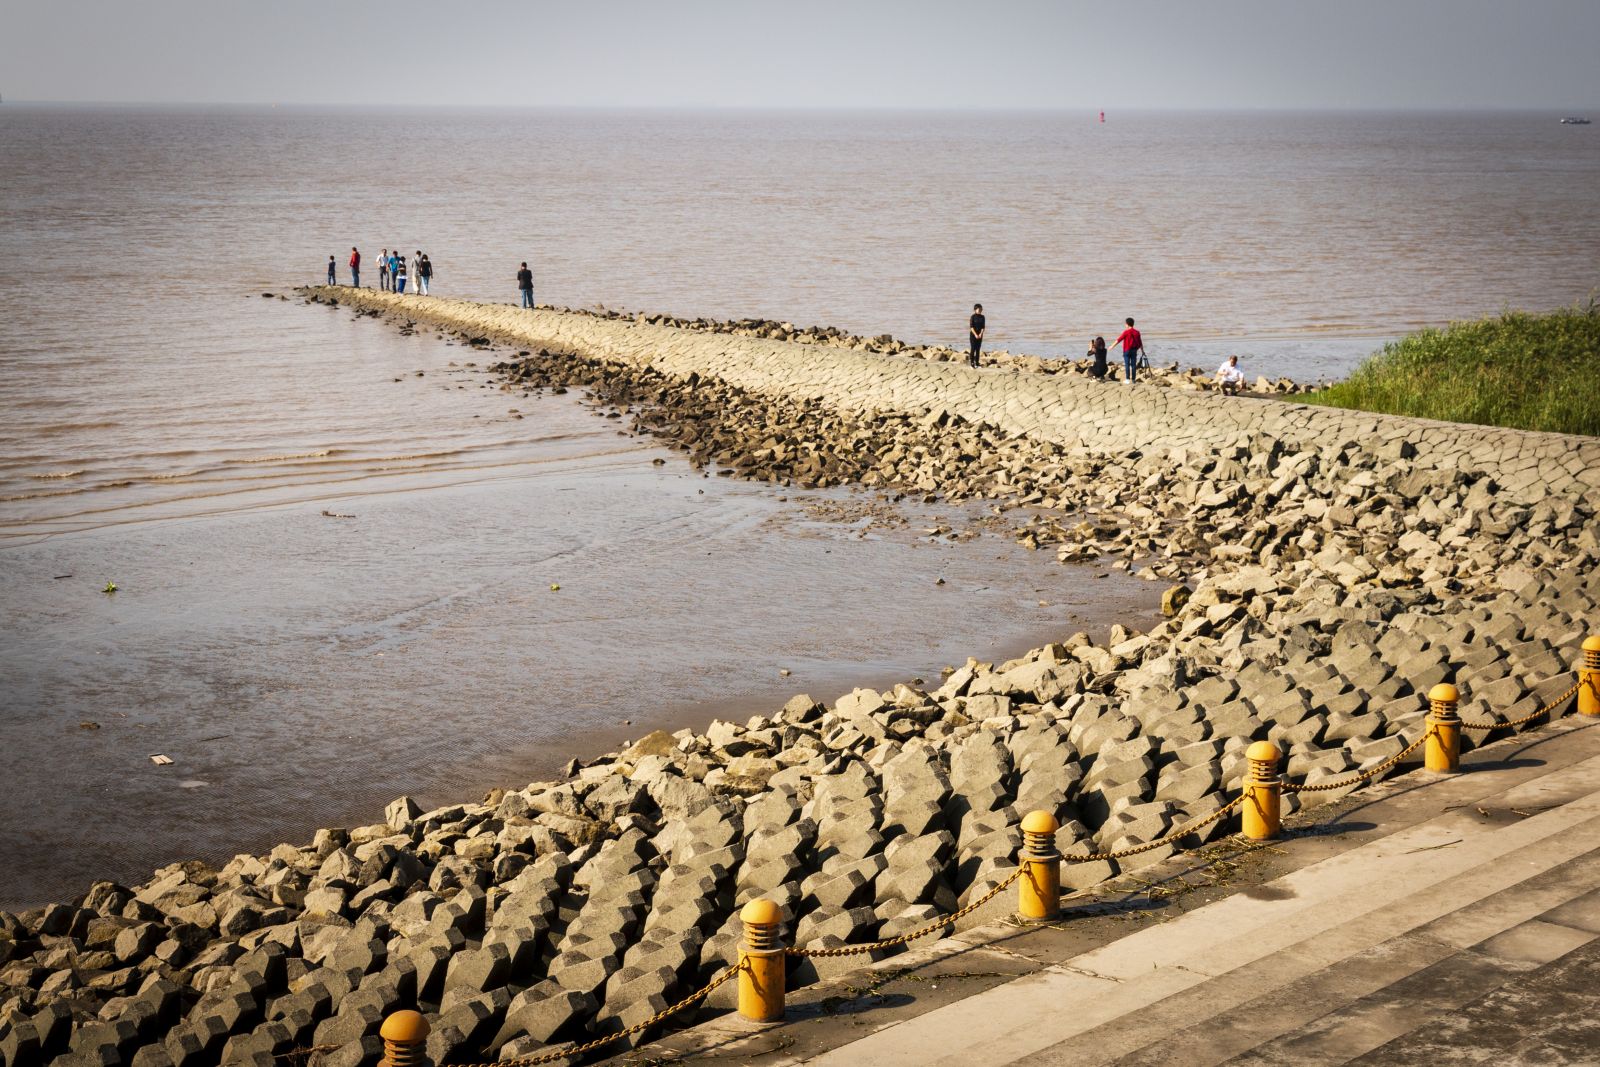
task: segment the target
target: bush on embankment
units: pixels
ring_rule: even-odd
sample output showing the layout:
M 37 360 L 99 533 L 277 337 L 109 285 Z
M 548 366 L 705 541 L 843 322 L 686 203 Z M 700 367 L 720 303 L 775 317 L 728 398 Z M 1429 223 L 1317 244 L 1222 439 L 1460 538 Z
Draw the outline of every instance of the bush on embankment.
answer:
M 1427 329 L 1386 345 L 1345 381 L 1301 398 L 1308 403 L 1456 422 L 1600 436 L 1600 304 L 1590 303 L 1541 315 L 1515 311 L 1493 318 L 1452 324 L 1442 329 Z

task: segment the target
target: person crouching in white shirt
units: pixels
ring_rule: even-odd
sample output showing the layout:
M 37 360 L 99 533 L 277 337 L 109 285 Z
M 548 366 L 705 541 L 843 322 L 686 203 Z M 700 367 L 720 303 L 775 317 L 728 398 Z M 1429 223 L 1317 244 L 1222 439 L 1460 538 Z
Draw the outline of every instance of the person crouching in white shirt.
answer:
M 1220 365 L 1216 373 L 1216 379 L 1219 386 L 1224 393 L 1232 395 L 1239 393 L 1245 377 L 1238 368 L 1238 355 L 1233 355 Z

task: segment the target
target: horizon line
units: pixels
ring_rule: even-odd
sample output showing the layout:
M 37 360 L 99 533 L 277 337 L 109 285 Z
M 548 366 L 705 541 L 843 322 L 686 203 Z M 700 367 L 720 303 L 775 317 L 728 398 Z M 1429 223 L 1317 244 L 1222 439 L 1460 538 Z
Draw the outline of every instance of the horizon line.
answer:
M 1362 114 L 1549 113 L 1582 111 L 1583 105 L 1495 105 L 1483 104 L 1394 106 L 1312 104 L 1287 106 L 1225 104 L 1209 105 L 1131 106 L 1112 109 L 1095 105 L 1002 105 L 971 107 L 888 104 L 807 105 L 795 104 L 748 105 L 730 104 L 545 104 L 465 103 L 283 102 L 243 100 L 202 101 L 196 100 L 142 100 L 138 101 L 13 99 L 0 103 L 49 107 L 134 108 L 357 109 L 387 111 L 473 111 L 802 113 L 1047 114 L 1102 113 L 1142 114 L 1163 113 L 1295 113 Z

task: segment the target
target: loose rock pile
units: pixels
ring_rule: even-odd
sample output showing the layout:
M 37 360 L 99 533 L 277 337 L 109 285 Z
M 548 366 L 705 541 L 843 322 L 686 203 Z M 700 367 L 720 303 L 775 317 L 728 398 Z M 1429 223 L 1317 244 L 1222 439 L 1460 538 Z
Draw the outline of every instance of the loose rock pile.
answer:
M 1425 690 L 1448 677 L 1462 689 L 1467 718 L 1513 720 L 1567 688 L 1577 643 L 1600 617 L 1600 555 L 1593 504 L 1579 496 L 1506 501 L 1486 473 L 1418 468 L 1404 449 L 1256 436 L 1221 449 L 1113 455 L 1011 435 L 952 413 L 863 413 L 619 363 L 526 351 L 493 367 L 506 390 L 577 389 L 715 473 L 794 486 L 860 485 L 945 499 L 982 497 L 1032 513 L 1017 536 L 1067 562 L 1110 557 L 1148 577 L 1182 578 L 1163 595 L 1164 621 L 1145 634 L 1118 626 L 1102 642 L 1080 633 L 1000 665 L 969 661 L 934 685 L 851 692 L 826 705 L 800 695 L 772 714 L 648 737 L 571 769 L 569 777 L 426 812 L 402 797 L 373 825 L 319 831 L 312 843 L 237 857 L 217 871 L 196 862 L 165 867 L 141 887 L 97 883 L 79 900 L 0 918 L 0 1063 L 269 1064 L 299 1048 L 323 1047 L 328 1065 L 372 1062 L 379 1020 L 393 1009 L 419 1005 L 433 1023 L 433 1059 L 508 1056 L 629 1026 L 700 986 L 736 957 L 738 905 L 759 894 L 782 906 L 794 944 L 827 947 L 897 935 L 969 902 L 1013 866 L 1020 815 L 1044 807 L 1062 817 L 1058 843 L 1068 857 L 1145 842 L 1224 803 L 1238 787 L 1249 742 L 1270 737 L 1287 751 L 1290 776 L 1312 782 L 1378 765 L 1421 734 Z M 1113 861 L 1066 866 L 1067 887 L 1086 887 L 1121 873 Z M 815 980 L 853 961 L 795 960 L 792 984 Z M 1170 855 L 1166 846 L 1127 861 L 1130 869 Z

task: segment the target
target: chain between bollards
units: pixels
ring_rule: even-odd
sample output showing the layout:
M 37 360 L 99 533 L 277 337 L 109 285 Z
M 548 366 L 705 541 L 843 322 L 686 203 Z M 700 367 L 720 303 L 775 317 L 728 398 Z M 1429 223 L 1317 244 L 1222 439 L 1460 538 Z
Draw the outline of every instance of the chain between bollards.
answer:
M 1025 922 L 1048 922 L 1060 916 L 1060 871 L 1063 859 L 1054 842 L 1059 823 L 1054 813 L 1034 810 L 1022 820 L 1023 846 L 1013 873 L 958 911 L 904 935 L 874 943 L 815 950 L 784 947 L 781 936 L 782 911 L 771 900 L 753 899 L 741 912 L 745 933 L 737 964 L 725 970 L 707 986 L 643 1022 L 603 1038 L 491 1066 L 516 1067 L 571 1058 L 637 1033 L 688 1007 L 737 974 L 739 1015 L 756 1023 L 770 1023 L 784 1018 L 786 963 L 789 956 L 839 956 L 868 953 L 908 943 L 951 924 L 987 903 L 1014 882 L 1019 882 L 1018 918 Z M 1281 799 L 1284 792 L 1310 792 L 1350 788 L 1377 777 L 1425 744 L 1425 767 L 1441 774 L 1458 772 L 1461 729 L 1498 729 L 1519 725 L 1551 711 L 1576 693 L 1579 714 L 1600 718 L 1600 634 L 1584 640 L 1577 681 L 1566 692 L 1528 717 L 1505 723 L 1464 723 L 1458 715 L 1459 691 L 1449 683 L 1436 684 L 1430 691 L 1425 734 L 1377 765 L 1349 779 L 1303 786 L 1286 782 L 1277 769 L 1283 753 L 1270 740 L 1256 741 L 1247 750 L 1248 769 L 1239 796 L 1213 813 L 1147 843 L 1116 852 L 1072 857 L 1071 863 L 1133 855 L 1177 840 L 1241 807 L 1241 834 L 1252 841 L 1274 838 L 1281 832 Z M 379 1067 L 420 1067 L 426 1063 L 424 1045 L 429 1032 L 427 1021 L 415 1010 L 391 1013 L 379 1030 L 386 1049 Z

